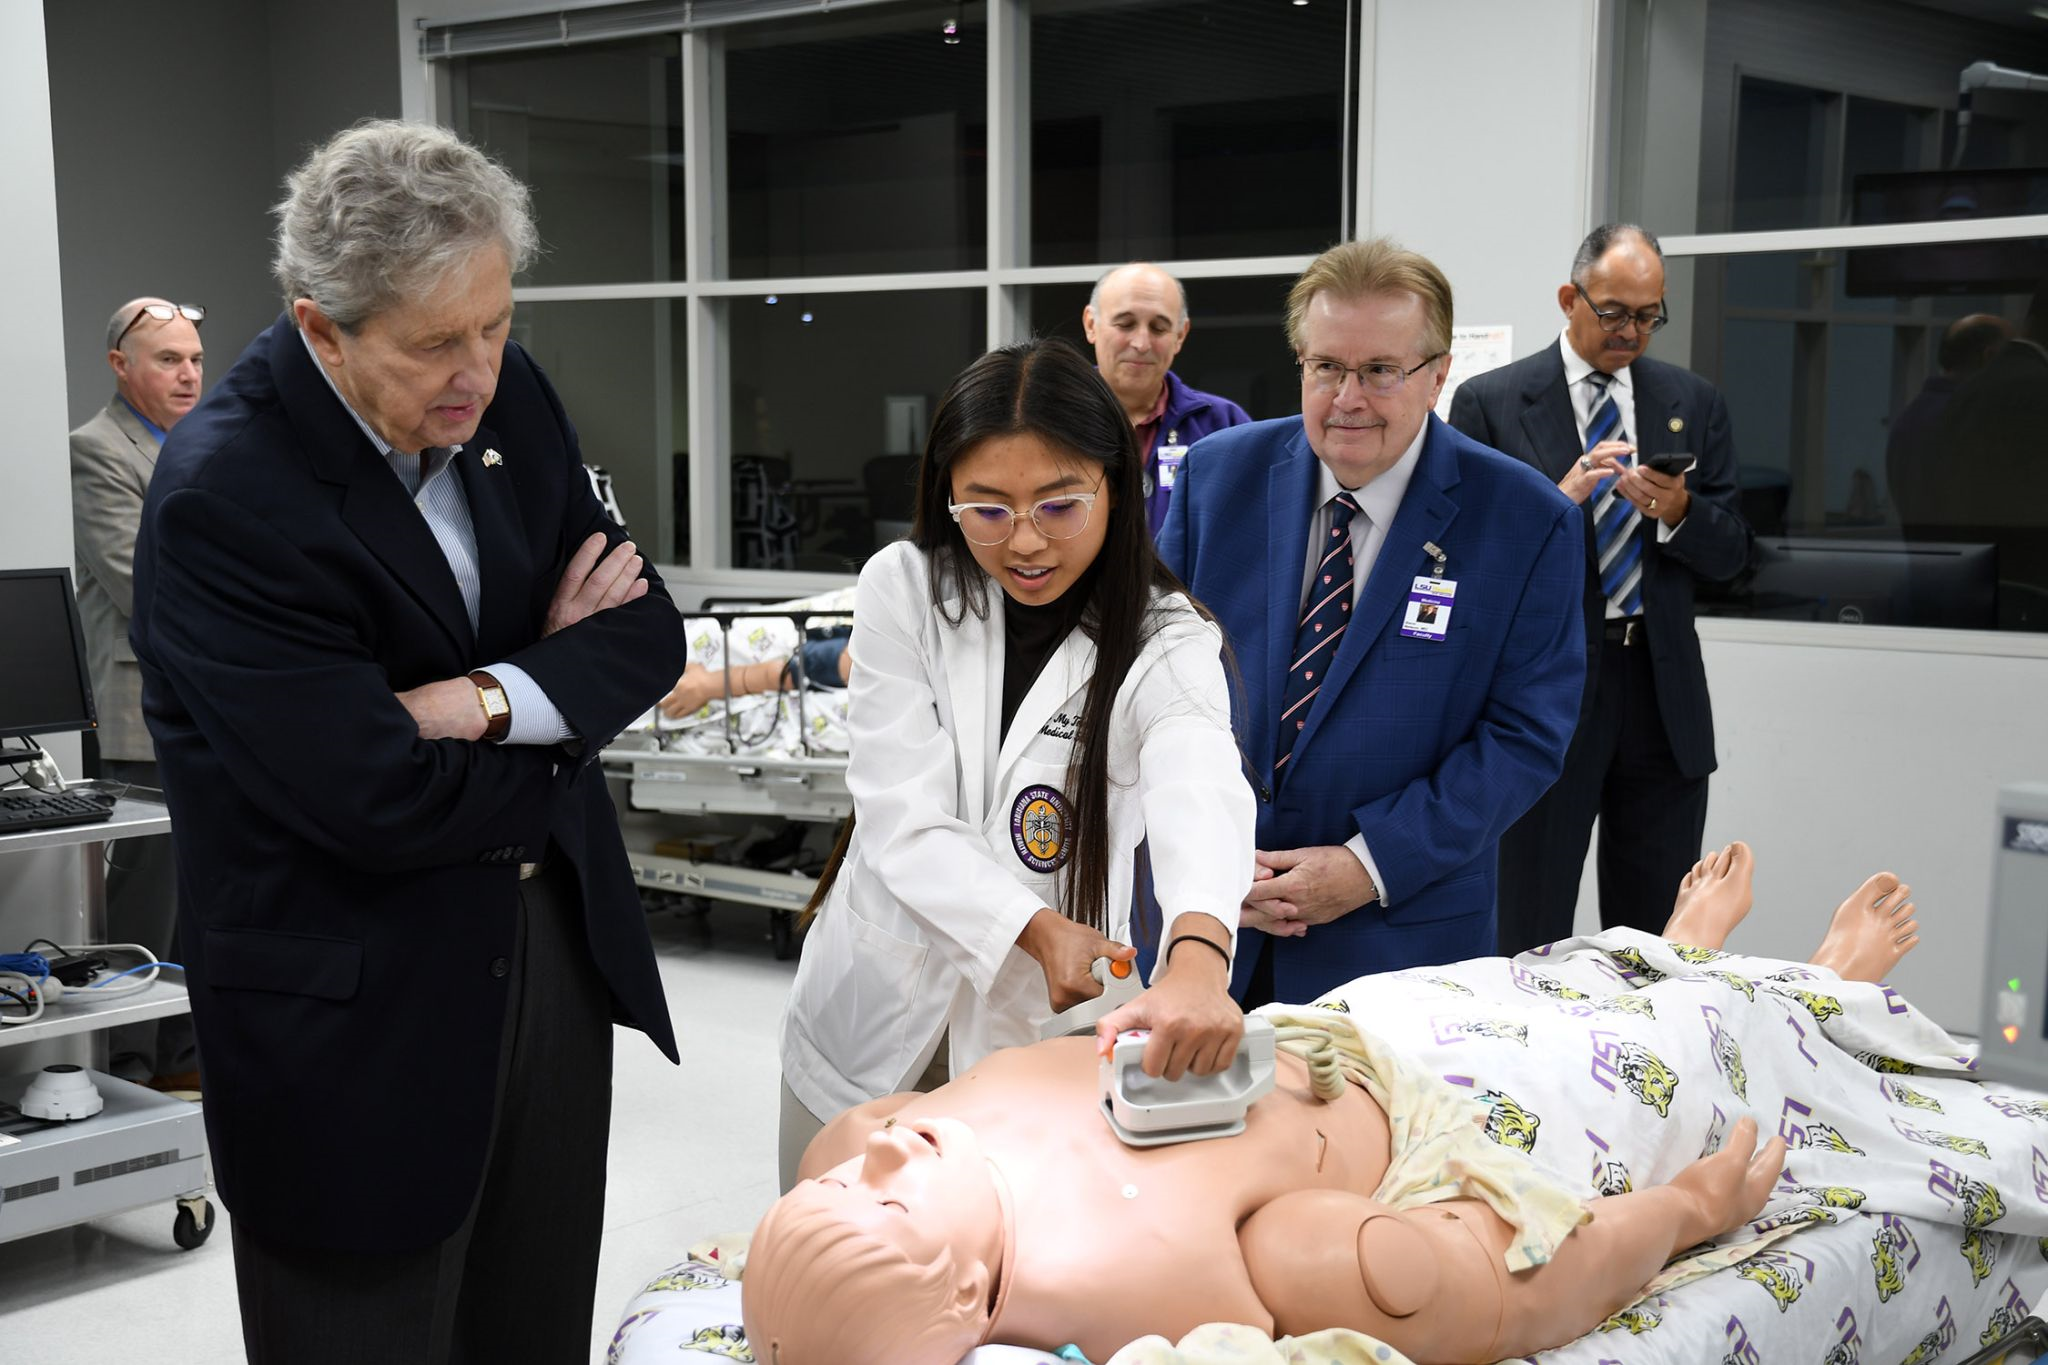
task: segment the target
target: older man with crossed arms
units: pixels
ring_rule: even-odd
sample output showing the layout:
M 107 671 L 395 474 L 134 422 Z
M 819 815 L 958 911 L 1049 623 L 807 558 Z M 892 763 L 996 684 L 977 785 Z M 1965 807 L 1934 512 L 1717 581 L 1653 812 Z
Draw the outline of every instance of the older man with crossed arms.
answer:
M 180 846 L 182 930 L 207 1085 L 206 1121 L 220 1193 L 232 1216 L 245 1342 L 253 1362 L 586 1361 L 603 1209 L 614 1018 L 677 1056 L 663 992 L 596 755 L 662 692 L 685 661 L 683 625 L 656 577 L 595 500 L 560 399 L 510 331 L 513 278 L 536 248 L 525 187 L 440 127 L 375 121 L 338 134 L 295 171 L 279 213 L 275 267 L 287 310 L 173 435 L 151 488 L 137 558 L 134 642 Z

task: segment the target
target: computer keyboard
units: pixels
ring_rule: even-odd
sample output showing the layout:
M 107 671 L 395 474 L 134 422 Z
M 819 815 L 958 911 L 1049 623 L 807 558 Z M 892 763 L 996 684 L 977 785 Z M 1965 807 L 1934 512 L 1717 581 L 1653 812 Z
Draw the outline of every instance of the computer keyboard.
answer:
M 56 793 L 28 790 L 0 791 L 0 836 L 47 828 L 77 825 L 107 820 L 113 812 L 116 798 L 105 793 L 84 791 Z

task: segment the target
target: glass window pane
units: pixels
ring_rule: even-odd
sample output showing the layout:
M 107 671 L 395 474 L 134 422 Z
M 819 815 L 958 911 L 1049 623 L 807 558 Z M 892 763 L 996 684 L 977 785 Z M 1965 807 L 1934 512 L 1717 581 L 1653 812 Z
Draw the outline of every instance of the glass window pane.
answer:
M 1353 103 L 1345 83 L 1348 4 L 1247 4 L 1240 0 L 1148 0 L 1124 4 L 1051 0 L 1033 6 L 1031 25 L 1031 265 L 1317 253 L 1342 233 L 1343 131 Z
M 1173 361 L 1173 372 L 1192 387 L 1232 399 L 1256 419 L 1299 413 L 1299 383 L 1285 339 L 1285 298 L 1293 277 L 1269 276 L 1225 279 L 1199 279 L 1185 282 L 1191 322 L 1188 338 Z M 1033 333 L 1066 337 L 1091 357 L 1094 353 L 1083 331 L 1082 312 L 1090 296 L 1089 284 L 1031 286 L 1025 305 Z
M 1959 77 L 1980 60 L 2023 71 L 2048 72 L 2048 29 L 2026 4 L 1850 4 L 1819 0 L 1688 0 L 1684 3 L 1622 6 L 1614 140 L 1615 216 L 1644 223 L 1665 236 L 2048 212 L 2048 102 L 2023 92 L 1977 89 L 1966 132 L 1958 119 Z
M 1727 217 L 1727 231 L 1755 231 L 1815 226 L 1826 216 L 1818 204 L 1816 192 L 1826 176 L 1827 122 L 1834 101 L 1820 91 L 1747 77 L 1741 79 L 1737 113 L 1737 145 Z
M 909 533 L 914 476 L 933 408 L 956 374 L 986 348 L 986 290 L 813 294 L 807 297 L 735 298 L 729 301 L 733 567 L 851 573 L 879 546 Z
M 798 21 L 736 25 L 725 31 L 729 271 L 732 277 L 805 276 L 980 268 L 986 262 L 986 28 L 982 6 L 926 3 L 866 9 Z
M 616 43 L 475 57 L 457 64 L 455 128 L 501 161 L 531 188 L 544 251 L 521 284 L 547 285 L 680 279 L 683 274 L 683 149 L 678 38 L 666 36 Z
M 1655 353 L 1715 381 L 1727 400 L 1737 452 L 1741 510 L 1759 538 L 1751 570 L 1727 590 L 1703 597 L 1703 611 L 1775 618 L 2048 631 L 2048 350 L 2048 238 L 2017 241 L 1674 260 L 1667 293 L 1680 336 L 1660 337 Z M 1788 293 L 1758 292 L 1758 278 L 1793 282 Z
M 626 524 L 642 552 L 659 563 L 680 564 L 689 558 L 684 492 L 687 486 L 687 410 L 685 304 L 669 300 L 521 302 L 515 306 L 512 335 L 532 353 L 553 383 L 578 434 L 584 461 L 607 472 Z

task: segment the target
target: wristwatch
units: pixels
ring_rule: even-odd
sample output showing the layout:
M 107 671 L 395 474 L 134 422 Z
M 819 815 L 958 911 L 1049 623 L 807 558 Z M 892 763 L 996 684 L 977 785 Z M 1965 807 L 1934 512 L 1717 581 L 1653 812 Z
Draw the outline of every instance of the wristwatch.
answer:
M 488 741 L 499 741 L 508 733 L 510 725 L 510 703 L 504 688 L 488 671 L 477 670 L 466 675 L 477 688 L 478 701 L 485 715 L 487 723 L 483 738 Z

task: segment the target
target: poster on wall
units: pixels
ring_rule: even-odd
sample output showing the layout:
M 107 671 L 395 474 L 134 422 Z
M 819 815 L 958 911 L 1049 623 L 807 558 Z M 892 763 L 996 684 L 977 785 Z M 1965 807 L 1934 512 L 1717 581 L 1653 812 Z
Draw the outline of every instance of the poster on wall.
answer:
M 1508 363 L 1512 358 L 1512 325 L 1501 324 L 1478 326 L 1454 326 L 1452 330 L 1449 373 L 1435 409 L 1438 416 L 1448 419 L 1452 397 L 1459 384 L 1473 376 Z

